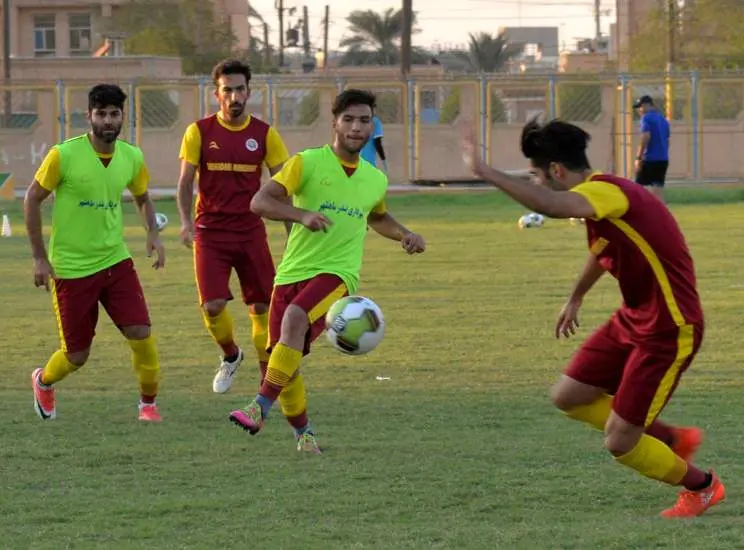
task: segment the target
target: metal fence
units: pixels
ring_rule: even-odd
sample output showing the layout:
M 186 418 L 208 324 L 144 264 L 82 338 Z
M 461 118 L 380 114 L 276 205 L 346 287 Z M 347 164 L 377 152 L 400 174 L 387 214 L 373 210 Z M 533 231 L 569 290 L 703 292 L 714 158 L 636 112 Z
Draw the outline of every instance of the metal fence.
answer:
M 650 94 L 672 122 L 671 179 L 695 181 L 744 180 L 744 77 L 692 73 L 667 77 L 655 75 L 511 76 L 484 75 L 479 77 L 419 78 L 406 81 L 379 81 L 368 78 L 343 79 L 337 78 L 257 77 L 252 81 L 249 111 L 277 127 L 292 151 L 325 143 L 330 137 L 331 107 L 334 96 L 345 88 L 360 87 L 377 93 L 379 116 L 383 124 L 391 181 L 402 182 L 423 180 L 444 181 L 470 178 L 462 165 L 456 123 L 466 118 L 476 126 L 483 155 L 496 165 L 510 170 L 525 166 L 519 150 L 519 132 L 526 121 L 535 116 L 558 117 L 581 125 L 591 133 L 590 158 L 596 168 L 631 176 L 638 139 L 638 116 L 631 107 L 635 97 Z M 88 83 L 66 83 L 62 81 L 52 84 L 18 83 L 0 90 L 0 172 L 16 174 L 18 180 L 28 180 L 51 145 L 85 131 Z M 218 109 L 211 81 L 193 80 L 118 82 L 128 94 L 123 137 L 143 148 L 157 185 L 175 186 L 178 170 L 178 152 L 183 132 L 191 122 Z

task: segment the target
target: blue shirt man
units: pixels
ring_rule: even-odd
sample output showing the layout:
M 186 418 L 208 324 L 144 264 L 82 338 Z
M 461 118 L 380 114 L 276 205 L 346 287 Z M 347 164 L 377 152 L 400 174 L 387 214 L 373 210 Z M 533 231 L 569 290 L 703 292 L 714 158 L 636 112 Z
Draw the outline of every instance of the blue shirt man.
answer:
M 633 106 L 641 115 L 641 138 L 636 161 L 636 182 L 651 189 L 655 194 L 661 198 L 669 163 L 670 123 L 655 106 L 653 100 L 650 96 L 645 95 L 636 101 Z
M 378 154 L 383 163 L 385 172 L 387 172 L 386 157 L 382 143 L 383 133 L 383 127 L 380 120 L 377 116 L 373 116 L 373 130 L 368 141 L 360 152 L 360 156 L 375 167 L 377 166 L 377 158 Z

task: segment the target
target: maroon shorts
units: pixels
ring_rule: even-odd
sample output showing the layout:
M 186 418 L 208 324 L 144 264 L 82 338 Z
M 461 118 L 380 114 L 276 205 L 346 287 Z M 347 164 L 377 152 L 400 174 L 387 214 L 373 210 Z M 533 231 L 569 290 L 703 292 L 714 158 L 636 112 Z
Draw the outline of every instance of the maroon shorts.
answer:
M 275 271 L 273 260 L 268 242 L 265 238 L 260 239 L 231 242 L 222 242 L 196 238 L 194 245 L 194 260 L 196 281 L 200 304 L 216 300 L 233 300 L 229 285 L 231 273 L 234 268 L 238 278 L 244 303 L 249 304 L 269 304 Z
M 651 337 L 638 338 L 615 315 L 595 332 L 579 349 L 565 373 L 569 377 L 585 384 L 605 389 L 613 397 L 613 411 L 626 421 L 637 426 L 648 426 L 654 421 L 666 404 L 676 388 L 681 376 L 690 365 L 698 351 L 703 340 L 704 326 L 702 322 L 691 325 L 685 325 L 671 332 Z
M 95 334 L 100 302 L 115 325 L 120 328 L 130 326 L 151 326 L 146 300 L 132 260 L 127 259 L 92 275 L 83 278 L 54 280 L 52 287 L 52 296 L 60 334 L 62 349 L 70 353 L 80 352 L 90 348 Z
M 310 279 L 293 284 L 275 285 L 271 300 L 269 316 L 269 334 L 267 352 L 272 349 L 280 339 L 282 322 L 285 311 L 289 305 L 297 306 L 307 313 L 310 326 L 306 334 L 303 355 L 309 354 L 311 344 L 325 329 L 325 316 L 332 305 L 339 299 L 349 294 L 344 282 L 338 276 L 329 274 L 321 274 Z

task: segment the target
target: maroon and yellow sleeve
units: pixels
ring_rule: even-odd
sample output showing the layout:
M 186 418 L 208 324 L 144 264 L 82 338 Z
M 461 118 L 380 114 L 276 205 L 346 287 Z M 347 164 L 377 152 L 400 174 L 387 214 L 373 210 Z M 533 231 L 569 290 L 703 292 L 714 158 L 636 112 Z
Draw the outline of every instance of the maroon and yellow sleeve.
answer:
M 267 134 L 266 143 L 266 153 L 265 164 L 270 169 L 274 169 L 287 161 L 289 154 L 286 146 L 280 134 L 274 127 L 270 127 Z
M 149 171 L 145 162 L 143 161 L 138 173 L 128 186 L 129 190 L 133 196 L 138 197 L 144 195 L 148 190 L 150 179 Z
M 301 155 L 294 155 L 285 163 L 283 167 L 272 179 L 277 183 L 285 188 L 288 196 L 296 195 L 301 189 L 304 183 L 303 179 L 304 175 L 304 163 Z
M 47 154 L 37 170 L 34 178 L 39 184 L 43 188 L 52 193 L 59 185 L 61 178 L 60 168 L 61 162 L 59 150 L 55 147 L 52 147 Z
M 192 123 L 187 128 L 182 140 L 179 156 L 180 159 L 185 161 L 194 166 L 199 166 L 201 155 L 201 136 L 200 131 L 196 123 Z
M 628 211 L 629 205 L 629 201 L 627 197 L 619 187 L 610 183 L 598 181 L 587 181 L 572 188 L 571 191 L 577 193 L 585 198 L 590 204 L 595 212 L 594 218 L 598 220 L 609 218 L 620 218 Z

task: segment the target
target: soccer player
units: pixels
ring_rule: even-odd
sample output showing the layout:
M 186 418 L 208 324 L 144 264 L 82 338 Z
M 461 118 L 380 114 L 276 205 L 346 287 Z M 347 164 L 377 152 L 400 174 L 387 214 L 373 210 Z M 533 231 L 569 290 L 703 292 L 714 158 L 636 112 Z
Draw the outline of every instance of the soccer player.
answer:
M 558 319 L 555 337 L 574 335 L 583 298 L 607 270 L 618 281 L 624 304 L 584 343 L 551 393 L 556 406 L 569 416 L 605 432 L 605 446 L 617 462 L 655 480 L 684 488 L 675 505 L 660 514 L 666 518 L 698 516 L 725 498 L 725 488 L 714 472 L 701 470 L 690 461 L 702 438 L 698 428 L 675 428 L 656 420 L 703 341 L 704 317 L 697 289 L 693 263 L 682 232 L 667 207 L 655 196 L 629 180 L 592 171 L 585 151 L 590 136 L 581 129 L 563 121 L 552 121 L 542 126 L 533 121 L 524 127 L 520 146 L 541 186 L 528 183 L 489 167 L 479 158 L 472 133 L 464 136 L 463 157 L 476 175 L 500 189 L 527 208 L 554 218 L 585 218 L 590 252 L 584 269 Z
M 84 365 L 88 359 L 97 324 L 99 301 L 132 349 L 132 362 L 140 385 L 139 421 L 161 421 L 156 402 L 160 372 L 158 353 L 151 332 L 149 313 L 140 282 L 124 239 L 122 194 L 128 188 L 147 226 L 147 255 L 158 254 L 153 267 L 159 269 L 165 266 L 165 253 L 159 238 L 154 207 L 148 193 L 149 175 L 141 149 L 117 138 L 122 128 L 126 94 L 116 85 L 98 84 L 88 92 L 89 133 L 68 140 L 51 148 L 39 168 L 25 196 L 25 220 L 33 254 L 35 286 L 51 290 L 62 347 L 51 356 L 45 367 L 33 370 L 32 381 L 35 409 L 41 420 L 56 418 L 54 385 Z M 53 192 L 55 196 L 48 256 L 42 234 L 41 203 Z
M 377 156 L 382 160 L 384 173 L 388 173 L 385 151 L 383 145 L 383 138 L 384 136 L 382 123 L 378 116 L 373 116 L 373 130 L 367 142 L 363 148 L 360 154 L 362 158 L 377 168 Z
M 247 112 L 246 106 L 250 93 L 250 67 L 238 60 L 227 59 L 215 66 L 212 74 L 220 109 L 218 113 L 199 120 L 188 127 L 183 138 L 180 154 L 181 170 L 178 185 L 178 201 L 181 220 L 181 237 L 185 246 L 194 248 L 194 262 L 196 282 L 202 315 L 208 332 L 221 349 L 223 356 L 213 381 L 213 392 L 226 393 L 245 355 L 236 342 L 233 319 L 226 307 L 228 301 L 233 299 L 229 286 L 231 271 L 235 270 L 240 283 L 244 303 L 248 306 L 252 325 L 252 340 L 257 353 L 262 380 L 268 361 L 267 344 L 268 310 L 275 270 L 263 220 L 250 211 L 250 202 L 261 184 L 262 165 L 266 165 L 272 175 L 277 173 L 289 156 L 283 140 L 275 129 Z M 195 218 L 192 222 L 193 182 L 198 171 L 199 179 Z
M 424 239 L 395 220 L 386 209 L 385 197 L 388 184 L 386 176 L 367 162 L 360 162 L 359 153 L 372 132 L 375 97 L 368 92 L 350 89 L 337 96 L 332 109 L 334 138 L 333 144 L 306 150 L 292 157 L 280 172 L 255 195 L 251 206 L 254 212 L 269 219 L 293 222 L 292 228 L 283 258 L 277 270 L 269 320 L 271 354 L 267 373 L 257 397 L 244 409 L 234 410 L 229 419 L 254 435 L 259 432 L 275 400 L 280 397 L 283 412 L 295 429 L 298 451 L 321 452 L 309 424 L 304 380 L 299 370 L 302 357 L 310 352 L 311 343 L 324 331 L 324 316 L 336 300 L 358 290 L 365 235 L 369 226 L 382 236 L 401 243 L 402 248 L 411 255 L 425 250 Z M 288 204 L 287 197 L 292 197 L 292 205 Z

